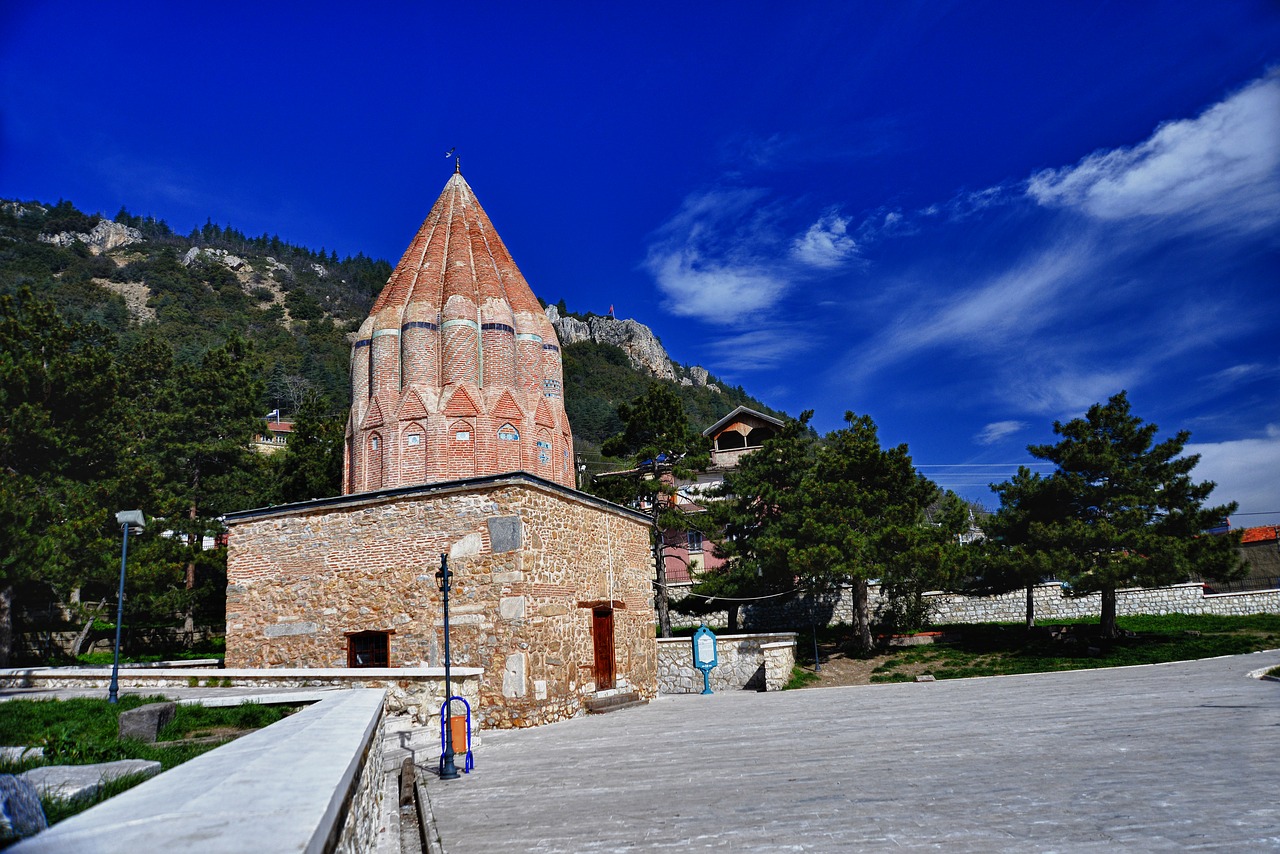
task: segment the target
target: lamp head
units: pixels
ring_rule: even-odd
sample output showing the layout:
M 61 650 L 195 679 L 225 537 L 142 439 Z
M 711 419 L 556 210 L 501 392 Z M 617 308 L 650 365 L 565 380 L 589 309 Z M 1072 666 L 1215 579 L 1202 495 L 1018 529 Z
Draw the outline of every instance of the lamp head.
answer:
M 144 530 L 145 524 L 144 513 L 140 510 L 129 510 L 116 512 L 116 519 L 121 528 L 132 528 L 138 531 Z

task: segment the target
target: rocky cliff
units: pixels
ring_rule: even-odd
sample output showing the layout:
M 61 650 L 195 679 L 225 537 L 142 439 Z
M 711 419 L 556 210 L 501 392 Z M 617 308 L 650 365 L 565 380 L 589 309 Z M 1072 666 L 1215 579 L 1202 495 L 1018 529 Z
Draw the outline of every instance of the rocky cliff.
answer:
M 546 307 L 546 314 L 556 330 L 562 346 L 588 341 L 616 346 L 625 352 L 633 367 L 653 377 L 711 389 L 719 392 L 718 387 L 708 381 L 709 375 L 706 369 L 696 366 L 686 369 L 674 363 L 650 328 L 634 320 L 592 315 L 584 319 L 560 314 L 555 305 Z
M 52 235 L 42 234 L 37 237 L 40 241 L 64 248 L 77 241 L 87 244 L 91 253 L 97 255 L 118 248 L 141 242 L 144 238 L 141 231 L 106 219 L 100 221 L 87 233 L 62 232 Z

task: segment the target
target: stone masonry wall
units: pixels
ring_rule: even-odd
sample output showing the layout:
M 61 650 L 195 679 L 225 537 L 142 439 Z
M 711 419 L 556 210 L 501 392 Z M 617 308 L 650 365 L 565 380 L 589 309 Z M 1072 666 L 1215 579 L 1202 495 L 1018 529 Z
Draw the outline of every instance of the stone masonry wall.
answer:
M 366 854 L 377 849 L 377 842 L 384 790 L 382 769 L 386 715 L 380 715 L 376 728 L 365 746 L 355 790 L 349 796 L 345 817 L 334 848 L 335 854 Z
M 483 726 L 529 726 L 579 715 L 583 696 L 595 691 L 592 608 L 613 607 L 616 674 L 647 699 L 658 691 L 648 562 L 648 532 L 644 519 L 518 475 L 464 488 L 441 485 L 393 496 L 360 497 L 313 508 L 301 505 L 232 518 L 228 559 L 227 667 L 345 667 L 348 634 L 363 631 L 389 631 L 391 667 L 442 664 L 443 619 L 436 579 L 441 554 L 447 554 L 454 577 L 450 600 L 452 664 L 484 668 L 479 717 Z
M 717 636 L 718 665 L 710 671 L 709 682 L 713 691 L 747 690 L 778 690 L 790 678 L 795 659 L 795 633 L 776 633 Z M 667 694 L 701 693 L 704 686 L 702 672 L 693 666 L 692 638 L 659 638 L 658 643 L 659 692 Z
M 1117 591 L 1117 612 L 1119 616 L 1145 614 L 1158 615 L 1175 613 L 1238 616 L 1266 613 L 1280 613 L 1280 590 L 1251 591 L 1236 593 L 1209 594 L 1201 583 L 1186 583 L 1159 588 L 1139 588 Z M 741 614 L 742 625 L 753 630 L 789 629 L 852 622 L 852 600 L 849 587 L 845 586 L 836 594 L 803 594 L 780 604 L 762 603 L 744 605 Z M 938 624 L 1000 622 L 1022 622 L 1025 618 L 1025 590 L 994 596 L 975 596 L 938 592 L 924 594 L 932 609 L 932 622 Z M 1100 593 L 1071 597 L 1058 582 L 1037 585 L 1033 593 L 1036 619 L 1095 619 L 1100 613 Z M 726 625 L 727 612 L 716 612 L 700 617 L 681 617 L 675 614 L 674 626 L 696 625 L 701 621 L 714 625 Z M 883 602 L 878 584 L 869 587 L 870 606 L 873 611 Z

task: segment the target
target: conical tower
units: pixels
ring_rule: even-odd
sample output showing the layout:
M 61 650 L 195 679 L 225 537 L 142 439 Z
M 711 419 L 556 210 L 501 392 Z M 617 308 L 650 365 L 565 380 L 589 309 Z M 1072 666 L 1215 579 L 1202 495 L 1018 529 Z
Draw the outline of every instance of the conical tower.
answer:
M 346 435 L 344 494 L 523 470 L 573 488 L 572 435 L 563 404 L 561 355 L 556 333 L 467 182 L 458 171 L 450 179 L 383 289 L 368 319 L 362 324 L 352 351 L 352 402 Z

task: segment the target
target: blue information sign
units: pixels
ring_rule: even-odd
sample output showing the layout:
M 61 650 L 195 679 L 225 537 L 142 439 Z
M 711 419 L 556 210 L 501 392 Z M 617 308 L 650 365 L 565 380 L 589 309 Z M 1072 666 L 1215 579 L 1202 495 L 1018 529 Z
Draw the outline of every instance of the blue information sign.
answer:
M 717 639 L 714 633 L 704 625 L 695 632 L 692 639 L 693 662 L 695 667 L 702 672 L 704 679 L 704 687 L 703 694 L 713 694 L 709 682 L 709 675 L 711 670 L 718 665 Z

